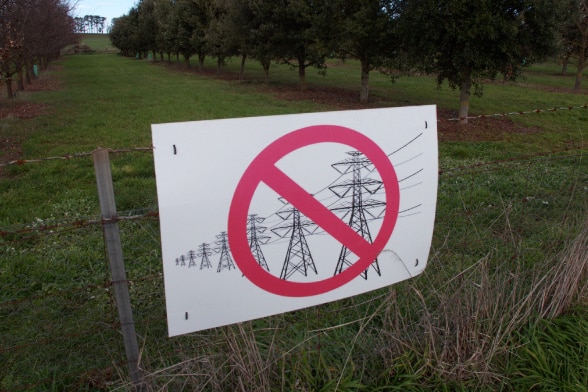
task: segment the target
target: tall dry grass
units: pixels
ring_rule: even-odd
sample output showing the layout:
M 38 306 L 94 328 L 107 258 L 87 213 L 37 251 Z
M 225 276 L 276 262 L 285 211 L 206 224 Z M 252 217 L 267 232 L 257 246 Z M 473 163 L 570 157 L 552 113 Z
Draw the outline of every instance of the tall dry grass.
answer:
M 409 285 L 411 291 L 400 294 L 396 287 L 392 287 L 388 300 L 387 319 L 388 330 L 384 331 L 389 338 L 387 358 L 390 363 L 408 352 L 415 354 L 421 359 L 427 371 L 445 379 L 456 381 L 473 381 L 480 384 L 509 382 L 504 377 L 501 366 L 515 348 L 513 338 L 515 332 L 542 319 L 552 319 L 569 310 L 574 304 L 585 303 L 588 292 L 588 219 L 583 230 L 558 254 L 527 269 L 509 259 L 497 264 L 491 252 L 463 272 L 453 276 L 441 277 L 445 272 L 441 265 L 432 265 L 421 278 Z

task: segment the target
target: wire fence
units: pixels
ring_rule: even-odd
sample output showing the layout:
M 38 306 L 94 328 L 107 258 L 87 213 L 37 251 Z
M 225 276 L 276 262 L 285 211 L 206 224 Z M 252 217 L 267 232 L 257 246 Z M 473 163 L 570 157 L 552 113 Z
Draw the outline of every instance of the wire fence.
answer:
M 254 327 L 247 323 L 169 339 L 167 333 L 160 247 L 158 210 L 140 208 L 121 212 L 111 220 L 96 216 L 75 216 L 69 219 L 41 220 L 0 228 L 0 251 L 2 288 L 0 303 L 0 391 L 71 390 L 129 390 L 133 387 L 126 372 L 126 361 L 110 276 L 103 237 L 105 223 L 117 222 L 120 226 L 127 276 L 141 356 L 140 365 L 156 389 L 222 390 L 236 382 L 264 384 L 262 379 L 243 381 L 245 376 L 260 377 L 260 371 L 247 371 L 246 354 L 235 355 L 236 346 L 247 347 L 254 329 L 256 338 L 268 344 L 262 356 L 269 358 L 263 366 L 285 372 L 296 355 L 304 357 L 331 344 L 336 345 L 339 329 L 363 327 L 390 295 L 390 291 L 379 291 L 363 296 L 296 312 L 296 323 L 290 314 L 269 317 Z M 457 274 L 488 253 L 530 264 L 558 253 L 588 214 L 588 150 L 584 145 L 492 161 L 453 166 L 441 163 L 439 182 L 438 213 L 430 262 L 434 271 L 451 269 Z M 5 166 L 89 158 L 93 153 L 82 153 L 58 157 L 12 161 L 0 165 Z M 380 360 L 379 354 L 366 349 L 357 354 L 364 360 Z M 150 147 L 111 150 L 115 154 L 153 151 Z M 190 301 L 208 301 L 214 307 L 214 292 Z M 278 333 L 294 335 L 276 343 Z M 538 113 L 542 110 L 491 116 Z M 584 105 L 567 109 L 588 108 Z
M 502 118 L 512 116 L 529 115 L 533 114 L 550 113 L 561 111 L 568 111 L 582 109 L 588 109 L 588 102 L 587 104 L 581 105 L 561 107 L 555 107 L 544 109 L 537 109 L 522 111 L 515 111 L 500 113 L 486 114 L 459 118 L 461 117 L 454 117 L 443 119 L 439 119 L 438 122 L 455 122 L 463 120 L 472 120 L 488 118 Z M 43 158 L 31 159 L 19 159 L 6 162 L 0 162 L 0 168 L 4 167 L 49 161 L 60 160 L 68 160 L 78 158 L 84 158 L 92 156 L 94 151 L 89 152 L 84 152 Z M 152 147 L 145 147 L 123 148 L 111 149 L 108 151 L 112 154 L 126 153 L 135 151 L 140 152 L 151 152 L 154 148 Z

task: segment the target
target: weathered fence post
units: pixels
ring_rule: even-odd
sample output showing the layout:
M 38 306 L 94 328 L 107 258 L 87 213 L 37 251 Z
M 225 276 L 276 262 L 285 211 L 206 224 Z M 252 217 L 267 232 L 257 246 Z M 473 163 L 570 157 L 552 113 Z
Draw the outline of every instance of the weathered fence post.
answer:
M 139 367 L 139 353 L 127 281 L 122 251 L 117 215 L 108 150 L 99 148 L 93 152 L 93 156 L 97 185 L 103 224 L 104 235 L 107 248 L 114 292 L 119 315 L 130 376 L 136 391 L 146 391 L 146 386 L 143 374 Z

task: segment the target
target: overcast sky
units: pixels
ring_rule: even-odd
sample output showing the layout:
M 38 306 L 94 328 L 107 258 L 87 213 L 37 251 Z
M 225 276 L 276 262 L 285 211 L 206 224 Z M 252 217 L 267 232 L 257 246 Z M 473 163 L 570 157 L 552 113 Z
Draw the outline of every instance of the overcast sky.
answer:
M 102 16 L 107 18 L 106 25 L 110 25 L 112 19 L 127 14 L 132 7 L 137 3 L 137 0 L 74 0 L 69 4 L 76 4 L 75 8 L 73 12 L 73 16 L 80 17 L 87 15 L 95 15 Z

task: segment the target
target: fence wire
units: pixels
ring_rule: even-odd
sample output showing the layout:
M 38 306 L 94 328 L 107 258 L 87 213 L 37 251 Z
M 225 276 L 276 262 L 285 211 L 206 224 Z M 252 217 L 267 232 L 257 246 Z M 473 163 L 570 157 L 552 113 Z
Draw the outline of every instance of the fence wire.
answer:
M 438 122 L 454 122 L 464 120 L 472 120 L 488 118 L 500 118 L 512 116 L 529 115 L 533 114 L 550 113 L 561 111 L 568 111 L 588 108 L 588 103 L 583 105 L 560 107 L 556 107 L 544 109 L 539 109 L 515 111 L 500 113 L 487 114 L 464 117 L 463 118 L 457 117 L 442 119 L 438 119 Z M 84 158 L 92 156 L 93 152 L 84 152 L 43 158 L 31 159 L 19 159 L 2 163 L 0 161 L 0 168 L 9 166 L 43 162 L 47 161 L 62 160 L 68 160 L 78 158 Z M 153 146 L 148 147 L 120 148 L 108 150 L 110 153 L 115 154 L 126 153 L 135 151 L 138 152 L 149 152 L 153 151 Z

